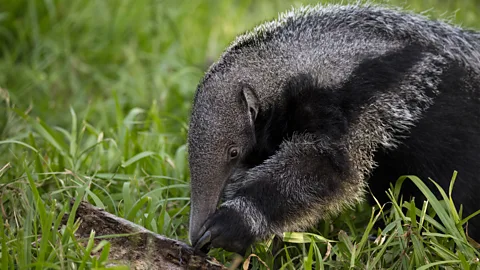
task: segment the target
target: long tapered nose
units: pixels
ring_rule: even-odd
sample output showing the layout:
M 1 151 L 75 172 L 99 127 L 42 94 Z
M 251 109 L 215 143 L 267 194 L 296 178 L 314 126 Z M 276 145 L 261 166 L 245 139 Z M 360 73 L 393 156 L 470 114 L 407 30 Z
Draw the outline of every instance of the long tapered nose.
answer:
M 196 196 L 192 196 L 191 203 L 191 209 L 189 227 L 189 235 L 190 241 L 192 245 L 196 245 L 198 241 L 203 234 L 205 229 L 203 226 L 207 219 L 215 212 L 218 201 L 210 200 L 192 199 Z
M 202 228 L 207 219 L 216 211 L 224 186 L 228 176 L 224 174 L 218 175 L 213 175 L 209 173 L 196 172 L 195 168 L 191 172 L 192 176 L 191 181 L 191 206 L 189 228 L 189 236 L 191 244 L 195 245 L 204 232 L 204 228 Z M 208 178 L 198 177 L 202 175 L 209 176 Z

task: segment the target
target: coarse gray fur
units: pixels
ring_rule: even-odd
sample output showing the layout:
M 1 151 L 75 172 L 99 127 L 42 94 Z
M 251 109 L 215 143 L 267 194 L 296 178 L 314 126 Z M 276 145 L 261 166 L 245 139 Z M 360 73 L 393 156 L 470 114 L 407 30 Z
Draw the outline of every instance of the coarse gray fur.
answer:
M 189 158 L 192 180 L 190 235 L 193 245 L 207 232 L 211 233 L 210 244 L 239 252 L 254 239 L 264 239 L 272 234 L 280 234 L 287 230 L 305 229 L 321 219 L 363 200 L 368 178 L 376 167 L 375 155 L 379 150 L 394 151 L 406 139 L 428 109 L 434 105 L 445 76 L 452 64 L 460 65 L 466 77 L 457 91 L 473 102 L 479 101 L 478 86 L 480 82 L 480 34 L 404 11 L 365 4 L 349 5 L 317 5 L 293 10 L 281 15 L 277 20 L 265 23 L 237 38 L 205 75 L 196 92 L 189 130 Z M 273 108 L 283 108 L 285 88 L 293 78 L 305 73 L 312 78 L 316 87 L 323 89 L 340 89 L 351 80 L 355 70 L 366 61 L 404 50 L 413 44 L 422 51 L 412 67 L 398 75 L 399 81 L 376 92 L 370 102 L 354 109 L 359 116 L 349 122 L 346 132 L 336 137 L 318 132 L 313 135 L 299 130 L 283 141 L 275 152 L 256 166 L 250 168 L 244 164 L 247 154 L 258 145 L 255 121 Z M 269 207 L 274 208 L 275 202 L 264 202 L 260 194 L 250 192 L 254 186 L 263 187 L 264 183 L 273 188 L 261 190 L 263 194 L 279 200 L 278 204 L 290 206 L 294 209 L 276 217 L 268 216 Z M 227 156 L 232 145 L 240 152 L 233 163 Z M 478 114 L 472 116 L 473 127 L 480 127 Z M 304 112 L 314 112 L 319 108 L 305 107 Z M 217 211 L 220 196 L 226 199 Z M 248 227 L 246 233 L 235 225 Z M 235 233 L 247 240 L 236 240 Z M 228 232 L 230 227 L 235 227 L 235 232 Z M 317 166 L 326 170 L 313 170 Z M 339 173 L 337 167 L 344 168 Z

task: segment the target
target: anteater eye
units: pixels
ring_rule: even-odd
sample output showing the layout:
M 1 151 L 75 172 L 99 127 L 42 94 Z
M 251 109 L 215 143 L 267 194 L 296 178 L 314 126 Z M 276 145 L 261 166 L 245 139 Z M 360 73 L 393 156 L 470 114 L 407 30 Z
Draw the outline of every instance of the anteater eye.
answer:
M 239 154 L 239 152 L 237 148 L 234 147 L 230 149 L 229 152 L 230 158 L 233 159 L 237 158 Z

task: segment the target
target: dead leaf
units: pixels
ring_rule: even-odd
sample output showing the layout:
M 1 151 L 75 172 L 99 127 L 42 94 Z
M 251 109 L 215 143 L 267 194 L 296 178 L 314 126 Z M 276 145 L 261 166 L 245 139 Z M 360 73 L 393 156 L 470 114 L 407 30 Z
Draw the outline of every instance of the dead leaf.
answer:
M 244 261 L 243 266 L 243 270 L 248 270 L 248 266 L 249 268 L 250 261 L 252 257 L 256 257 L 260 263 L 261 263 L 269 270 L 270 270 L 270 269 L 265 262 L 261 260 L 258 256 L 254 254 L 250 254 L 248 258 Z

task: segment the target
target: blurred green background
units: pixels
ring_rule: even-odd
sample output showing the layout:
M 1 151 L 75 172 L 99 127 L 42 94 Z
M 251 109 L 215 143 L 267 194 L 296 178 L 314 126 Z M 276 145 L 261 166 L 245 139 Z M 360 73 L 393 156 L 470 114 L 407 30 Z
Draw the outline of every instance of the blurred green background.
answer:
M 12 103 L 22 109 L 31 108 L 31 114 L 45 119 L 47 123 L 65 125 L 69 120 L 68 108 L 72 106 L 80 114 L 84 114 L 88 106 L 95 125 L 106 126 L 114 117 L 113 92 L 117 94 L 123 110 L 127 111 L 134 107 L 149 108 L 155 101 L 160 113 L 186 121 L 192 96 L 197 83 L 208 66 L 232 40 L 235 36 L 293 6 L 315 3 L 319 1 L 301 1 L 229 0 L 223 1 L 129 0 L 108 0 L 104 1 L 86 0 L 38 0 L 34 1 L 18 0 L 1 0 L 0 7 L 0 86 L 9 92 Z M 410 1 L 389 1 L 390 5 L 398 5 L 416 11 L 428 11 L 429 15 L 445 18 L 467 27 L 479 26 L 480 0 L 447 1 L 437 0 Z
M 84 250 L 72 244 L 72 240 L 49 233 L 48 222 L 57 219 L 68 207 L 69 198 L 81 198 L 157 232 L 186 241 L 188 220 L 189 178 L 185 144 L 192 98 L 197 84 L 210 64 L 218 58 L 224 48 L 238 35 L 258 24 L 276 17 L 278 13 L 303 4 L 315 4 L 319 1 L 241 0 L 205 0 L 199 1 L 159 0 L 0 0 L 0 194 L 1 198 L 0 231 L 2 264 L 18 269 L 35 267 L 69 268 L 69 262 L 79 263 L 86 261 L 89 267 L 102 266 L 83 256 Z M 393 1 L 384 3 L 448 20 L 464 27 L 480 29 L 480 0 L 419 0 Z M 41 247 L 32 247 L 32 239 L 41 235 L 45 239 Z M 392 266 L 392 261 L 380 261 Z M 396 260 L 394 256 L 383 260 Z

